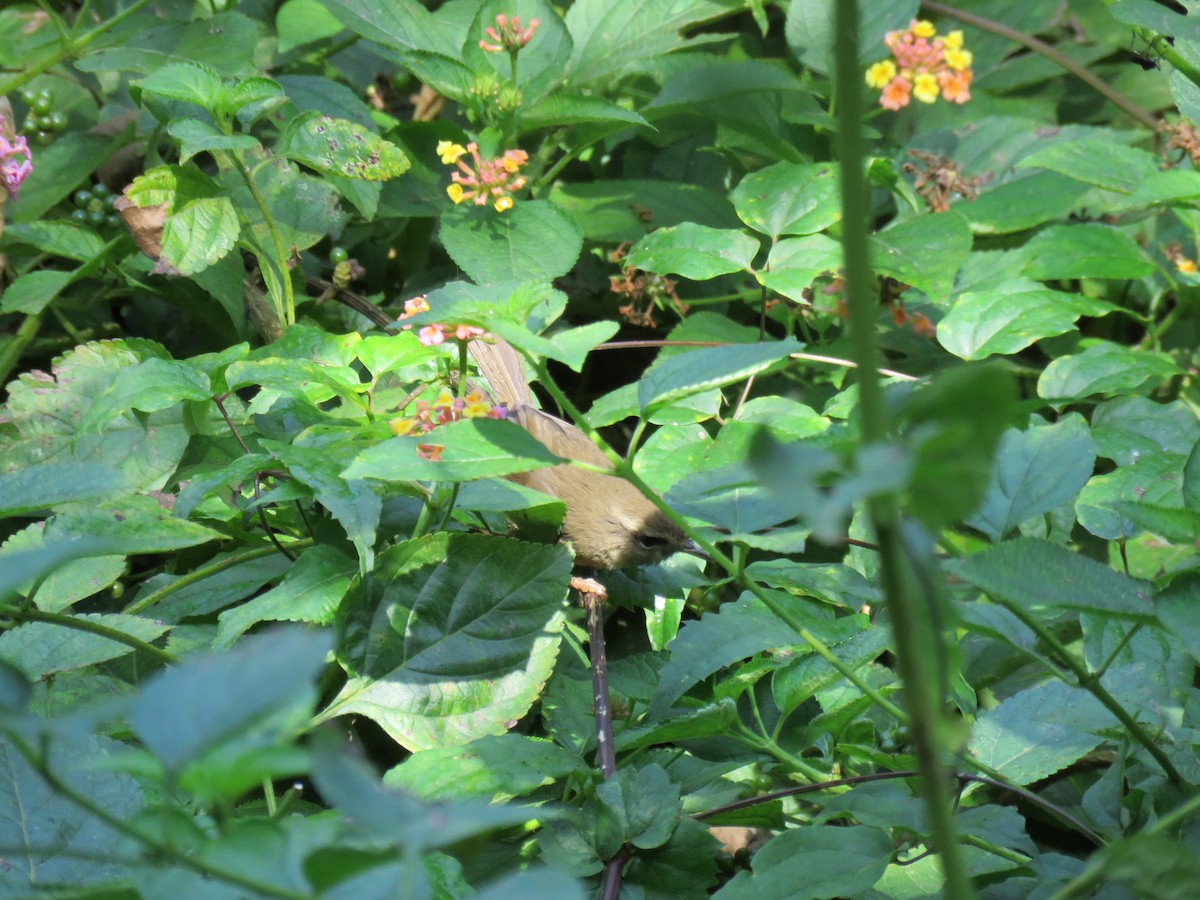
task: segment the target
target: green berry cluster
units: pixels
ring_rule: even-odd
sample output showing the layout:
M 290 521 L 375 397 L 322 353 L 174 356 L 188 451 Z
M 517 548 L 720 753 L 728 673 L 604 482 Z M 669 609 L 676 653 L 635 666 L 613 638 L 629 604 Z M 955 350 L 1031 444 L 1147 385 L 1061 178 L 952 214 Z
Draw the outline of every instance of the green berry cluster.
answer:
M 54 94 L 47 89 L 34 90 L 28 89 L 21 94 L 21 99 L 29 109 L 29 113 L 25 120 L 23 131 L 31 141 L 40 146 L 47 146 L 53 142 L 54 135 L 65 130 L 68 123 L 67 117 L 64 113 L 54 110 Z
M 79 189 L 73 196 L 73 201 L 76 207 L 71 216 L 74 221 L 96 228 L 116 229 L 122 225 L 122 220 L 114 207 L 119 195 L 114 194 L 102 183 L 97 183 L 89 189 Z

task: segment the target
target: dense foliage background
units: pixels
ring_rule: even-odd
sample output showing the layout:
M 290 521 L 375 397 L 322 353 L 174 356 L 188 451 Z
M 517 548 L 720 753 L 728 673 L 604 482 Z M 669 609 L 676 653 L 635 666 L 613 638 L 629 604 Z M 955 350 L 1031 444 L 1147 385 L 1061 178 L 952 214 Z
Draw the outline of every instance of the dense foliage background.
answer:
M 1199 878 L 1200 426 L 1195 370 L 1200 312 L 1200 2 L 964 0 L 957 6 L 910 0 L 507 0 L 204 0 L 44 0 L 0 9 L 0 377 L 0 894 L 60 897 L 658 897 L 1185 897 Z M 621 475 L 657 498 L 714 558 L 604 575 L 609 722 L 599 726 L 589 659 L 601 635 L 569 592 L 570 549 L 555 542 L 563 504 L 499 478 L 555 459 L 459 377 L 479 328 L 508 339 L 525 357 L 544 402 L 596 436 Z

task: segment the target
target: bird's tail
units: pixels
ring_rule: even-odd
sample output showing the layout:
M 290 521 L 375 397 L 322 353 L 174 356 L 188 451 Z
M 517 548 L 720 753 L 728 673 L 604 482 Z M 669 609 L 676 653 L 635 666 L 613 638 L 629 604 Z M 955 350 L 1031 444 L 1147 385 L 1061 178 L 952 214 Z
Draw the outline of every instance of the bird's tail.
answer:
M 479 339 L 472 340 L 468 346 L 480 370 L 488 381 L 496 400 L 511 409 L 521 405 L 530 405 L 534 402 L 521 357 L 512 346 L 499 337 L 493 337 L 494 343 Z

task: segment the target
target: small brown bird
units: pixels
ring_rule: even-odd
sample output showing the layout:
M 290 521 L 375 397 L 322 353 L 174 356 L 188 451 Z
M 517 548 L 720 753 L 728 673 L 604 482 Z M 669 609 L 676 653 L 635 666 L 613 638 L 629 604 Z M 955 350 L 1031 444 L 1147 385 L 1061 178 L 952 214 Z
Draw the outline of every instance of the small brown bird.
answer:
M 636 488 L 624 479 L 563 464 L 558 466 L 510 475 L 511 480 L 562 500 L 567 505 L 562 535 L 573 544 L 577 565 L 604 570 L 655 564 L 680 551 L 706 558 L 706 554 Z M 537 408 L 518 353 L 508 343 L 496 338 L 494 343 L 474 339 L 470 345 L 472 355 L 491 386 L 495 399 L 506 406 L 530 434 L 556 455 L 608 469 L 613 467 L 602 451 L 578 427 Z

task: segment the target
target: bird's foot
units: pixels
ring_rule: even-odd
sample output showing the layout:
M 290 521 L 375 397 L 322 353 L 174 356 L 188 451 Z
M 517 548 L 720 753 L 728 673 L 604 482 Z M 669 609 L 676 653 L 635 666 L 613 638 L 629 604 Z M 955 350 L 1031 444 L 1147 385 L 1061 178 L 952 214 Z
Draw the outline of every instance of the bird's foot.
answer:
M 605 587 L 595 579 L 575 576 L 571 580 L 571 587 L 582 594 L 589 594 L 595 596 L 601 603 L 607 600 L 607 591 Z

